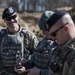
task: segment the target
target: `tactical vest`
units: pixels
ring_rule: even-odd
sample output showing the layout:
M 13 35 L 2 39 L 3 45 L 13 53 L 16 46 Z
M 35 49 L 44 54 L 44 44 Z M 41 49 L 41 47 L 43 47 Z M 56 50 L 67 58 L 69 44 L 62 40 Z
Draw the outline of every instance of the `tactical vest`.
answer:
M 36 52 L 34 52 L 34 58 L 33 56 L 34 61 L 34 65 L 39 68 L 42 69 L 48 69 L 49 67 L 50 58 L 51 58 L 53 53 L 52 53 L 54 49 L 54 43 L 52 41 L 48 40 L 48 41 L 44 39 L 44 40 L 40 42 L 37 48 Z M 52 46 L 51 47 L 51 45 L 52 45 Z
M 34 64 L 35 66 L 41 69 L 47 69 L 48 68 L 48 64 L 49 58 L 48 52 L 46 53 L 41 54 L 41 53 L 36 52 L 34 53 L 35 57 L 34 60 L 35 58 Z
M 23 31 L 20 32 L 16 34 L 10 35 L 12 34 L 7 34 L 2 38 L 1 45 L 1 58 L 2 66 L 6 67 L 15 66 L 17 64 L 18 60 L 19 59 L 23 57 L 24 55 L 23 51 L 24 53 L 24 34 L 21 32 Z

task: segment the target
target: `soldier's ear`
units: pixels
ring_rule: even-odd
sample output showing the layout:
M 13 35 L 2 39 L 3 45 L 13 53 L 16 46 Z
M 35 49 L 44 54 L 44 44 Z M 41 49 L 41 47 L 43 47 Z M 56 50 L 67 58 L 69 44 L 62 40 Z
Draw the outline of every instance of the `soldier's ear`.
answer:
M 69 29 L 68 25 L 65 25 L 64 27 L 65 31 L 68 31 Z

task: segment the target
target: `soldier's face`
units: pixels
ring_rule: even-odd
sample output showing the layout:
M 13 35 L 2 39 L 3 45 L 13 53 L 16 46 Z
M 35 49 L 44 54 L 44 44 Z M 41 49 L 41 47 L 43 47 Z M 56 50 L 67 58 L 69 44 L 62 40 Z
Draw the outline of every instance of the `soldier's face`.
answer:
M 15 14 L 10 18 L 5 18 L 4 20 L 6 24 L 8 29 L 10 30 L 8 31 L 14 32 L 18 30 L 19 28 L 18 22 L 19 18 L 17 13 Z
M 60 25 L 53 25 L 55 26 L 51 27 L 50 31 L 49 29 L 50 34 L 48 35 L 51 35 L 53 40 L 57 40 L 58 45 L 62 45 L 61 46 L 65 44 L 67 41 L 67 31 L 65 29 L 66 24 L 65 26 L 63 25 L 64 26 Z

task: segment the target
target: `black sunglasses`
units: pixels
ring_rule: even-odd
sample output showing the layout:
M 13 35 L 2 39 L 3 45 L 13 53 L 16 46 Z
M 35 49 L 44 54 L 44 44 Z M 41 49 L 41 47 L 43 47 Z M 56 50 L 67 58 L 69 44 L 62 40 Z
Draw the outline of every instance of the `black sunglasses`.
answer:
M 64 26 L 68 24 L 67 22 L 66 24 L 62 26 L 53 32 L 49 34 L 54 37 L 56 36 L 58 31 L 64 27 Z
M 15 19 L 17 16 L 18 15 L 14 15 L 14 16 L 6 18 L 7 21 L 10 21 L 11 19 Z

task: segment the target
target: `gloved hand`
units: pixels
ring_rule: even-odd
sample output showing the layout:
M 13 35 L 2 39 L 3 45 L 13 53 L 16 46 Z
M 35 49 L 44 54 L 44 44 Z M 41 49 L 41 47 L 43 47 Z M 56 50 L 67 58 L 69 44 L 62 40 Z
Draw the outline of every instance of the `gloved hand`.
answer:
M 57 62 L 53 61 L 52 63 L 51 61 L 50 68 L 53 72 L 58 72 L 59 70 L 59 66 Z

